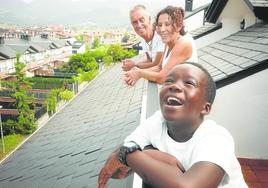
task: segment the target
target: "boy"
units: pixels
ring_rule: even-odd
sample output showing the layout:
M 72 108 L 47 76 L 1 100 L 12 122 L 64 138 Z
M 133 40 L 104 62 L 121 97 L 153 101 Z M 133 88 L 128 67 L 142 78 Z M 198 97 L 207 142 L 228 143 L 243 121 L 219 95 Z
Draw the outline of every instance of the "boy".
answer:
M 204 116 L 209 114 L 216 92 L 215 84 L 207 71 L 200 65 L 193 63 L 184 63 L 174 67 L 168 75 L 160 92 L 160 103 L 161 111 L 157 112 L 142 124 L 130 135 L 125 140 L 123 145 L 119 150 L 114 152 L 107 161 L 99 176 L 99 188 L 103 188 L 110 177 L 117 172 L 118 174 L 117 178 L 122 178 L 126 176 L 130 169 L 135 172 L 147 183 L 155 187 L 167 188 L 172 187 L 186 187 L 213 188 L 217 187 L 232 188 L 242 188 L 247 187 L 242 174 L 240 166 L 234 152 L 234 144 L 233 139 L 226 129 L 218 125 L 214 121 L 208 120 L 204 120 Z M 145 146 L 150 144 L 159 150 L 142 150 Z

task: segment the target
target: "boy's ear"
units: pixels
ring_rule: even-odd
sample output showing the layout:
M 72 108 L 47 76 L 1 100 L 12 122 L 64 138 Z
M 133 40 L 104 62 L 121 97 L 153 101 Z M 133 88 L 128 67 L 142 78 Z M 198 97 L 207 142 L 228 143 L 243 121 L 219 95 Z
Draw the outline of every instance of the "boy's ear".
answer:
M 208 115 L 210 113 L 212 105 L 210 104 L 212 103 L 206 102 L 203 107 L 202 111 L 201 112 L 202 115 Z

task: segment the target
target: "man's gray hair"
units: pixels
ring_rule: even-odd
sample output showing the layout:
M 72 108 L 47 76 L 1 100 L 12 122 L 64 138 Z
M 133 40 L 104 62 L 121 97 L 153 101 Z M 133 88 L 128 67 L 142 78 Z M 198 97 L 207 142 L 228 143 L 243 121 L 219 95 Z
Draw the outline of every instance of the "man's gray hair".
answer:
M 130 10 L 129 15 L 130 15 L 134 12 L 138 10 L 142 10 L 147 14 L 145 15 L 149 16 L 147 12 L 147 10 L 145 6 L 140 4 L 139 4 L 137 5 L 136 5 Z

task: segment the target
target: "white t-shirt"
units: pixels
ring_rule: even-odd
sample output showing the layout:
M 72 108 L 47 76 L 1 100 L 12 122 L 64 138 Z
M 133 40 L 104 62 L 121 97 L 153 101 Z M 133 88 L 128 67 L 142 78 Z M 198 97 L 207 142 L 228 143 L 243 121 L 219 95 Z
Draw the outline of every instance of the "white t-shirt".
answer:
M 147 43 L 143 38 L 139 39 L 141 40 L 141 45 L 143 49 L 143 52 L 147 52 L 150 57 L 152 60 L 153 61 L 154 61 L 156 56 L 157 52 L 163 52 L 164 50 L 164 44 L 163 44 L 161 39 L 159 35 L 155 32 L 154 33 L 153 39 L 149 42 Z
M 216 164 L 222 168 L 226 173 L 218 188 L 248 188 L 243 178 L 240 165 L 235 155 L 234 148 L 234 142 L 232 137 L 226 129 L 211 120 L 205 120 L 197 129 L 191 139 L 185 142 L 175 142 L 168 134 L 164 119 L 160 111 L 158 111 L 136 128 L 134 132 L 125 139 L 125 141 L 135 141 L 142 148 L 150 144 L 162 151 L 170 154 L 176 157 L 182 164 L 186 171 L 194 164 L 200 161 L 207 161 Z
M 189 33 L 186 33 L 183 37 L 187 38 L 187 40 L 189 40 L 191 44 L 192 48 L 192 54 L 190 58 L 185 61 L 186 62 L 191 62 L 198 63 L 197 49 L 193 38 L 192 37 Z M 171 51 L 167 56 L 168 49 L 166 49 L 163 59 L 162 64 L 162 68 L 167 64 L 170 57 Z

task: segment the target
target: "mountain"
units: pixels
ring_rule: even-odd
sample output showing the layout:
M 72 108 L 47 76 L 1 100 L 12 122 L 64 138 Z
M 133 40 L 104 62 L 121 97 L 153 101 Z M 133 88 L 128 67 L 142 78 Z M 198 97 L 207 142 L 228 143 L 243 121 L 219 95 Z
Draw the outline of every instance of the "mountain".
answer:
M 108 26 L 128 26 L 130 23 L 128 13 L 133 6 L 137 4 L 144 4 L 150 11 L 153 16 L 161 9 L 168 5 L 175 5 L 184 7 L 184 0 L 0 0 L 0 23 L 14 24 L 23 26 L 32 25 L 43 25 L 56 24 L 77 25 L 86 24 Z M 207 1 L 205 0 L 194 0 L 197 1 Z

